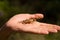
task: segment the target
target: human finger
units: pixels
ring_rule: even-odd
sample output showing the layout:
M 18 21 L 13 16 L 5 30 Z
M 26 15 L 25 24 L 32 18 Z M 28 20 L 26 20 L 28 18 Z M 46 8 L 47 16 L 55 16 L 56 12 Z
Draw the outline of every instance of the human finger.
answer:
M 54 25 L 54 27 L 55 29 L 60 31 L 60 26 L 56 25 Z
M 33 17 L 34 15 L 36 19 L 41 19 L 45 16 L 42 14 L 37 13 L 32 15 Z

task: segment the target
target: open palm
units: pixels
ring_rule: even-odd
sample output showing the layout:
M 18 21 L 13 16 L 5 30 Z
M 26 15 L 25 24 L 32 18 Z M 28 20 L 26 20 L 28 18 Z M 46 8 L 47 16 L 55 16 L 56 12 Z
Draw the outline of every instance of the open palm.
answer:
M 18 14 L 14 16 L 7 22 L 7 26 L 11 28 L 12 30 L 20 32 L 20 31 L 27 32 L 35 33 L 42 34 L 48 34 L 50 32 L 56 33 L 59 29 L 60 31 L 60 27 L 56 25 L 44 23 L 39 22 L 35 21 L 31 23 L 27 24 L 24 24 L 21 22 L 27 19 L 33 18 L 38 19 L 39 18 L 43 18 L 43 15 L 41 14 Z

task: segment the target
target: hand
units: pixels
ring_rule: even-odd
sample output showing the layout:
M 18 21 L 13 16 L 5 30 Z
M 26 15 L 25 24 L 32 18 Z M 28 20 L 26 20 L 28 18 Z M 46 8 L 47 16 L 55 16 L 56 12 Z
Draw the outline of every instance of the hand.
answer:
M 43 23 L 35 21 L 29 24 L 23 24 L 22 21 L 28 19 L 32 18 L 39 19 L 37 18 L 41 18 L 45 17 L 41 14 L 18 14 L 14 16 L 6 23 L 8 27 L 15 31 L 20 32 L 20 31 L 27 32 L 35 33 L 42 34 L 49 34 L 49 32 L 56 33 L 57 33 L 58 30 L 60 30 L 60 26 L 55 25 L 51 24 Z

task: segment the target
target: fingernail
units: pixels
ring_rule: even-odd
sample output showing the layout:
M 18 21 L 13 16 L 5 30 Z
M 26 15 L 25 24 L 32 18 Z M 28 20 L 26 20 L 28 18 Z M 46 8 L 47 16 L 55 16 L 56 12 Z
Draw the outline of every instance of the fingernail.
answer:
M 55 30 L 53 31 L 57 33 L 59 31 Z
M 47 32 L 46 30 L 45 34 L 49 34 L 48 30 Z

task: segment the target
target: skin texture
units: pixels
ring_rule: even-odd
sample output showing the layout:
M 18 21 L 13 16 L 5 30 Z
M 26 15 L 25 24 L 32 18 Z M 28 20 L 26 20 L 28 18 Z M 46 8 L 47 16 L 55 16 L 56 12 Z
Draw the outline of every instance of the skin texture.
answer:
M 8 28 L 9 28 L 14 31 L 21 32 L 19 31 L 28 32 L 40 34 L 49 34 L 50 32 L 55 33 L 59 32 L 57 31 L 60 30 L 60 26 L 51 24 L 44 23 L 38 22 L 37 23 L 36 19 L 40 19 L 44 17 L 43 14 L 38 14 L 40 13 L 35 14 L 31 14 L 25 13 L 27 14 L 22 13 L 24 14 L 18 14 L 14 16 L 10 19 L 9 20 L 6 24 Z M 32 19 L 31 20 L 31 21 L 28 20 Z M 27 23 L 26 21 L 27 19 Z

